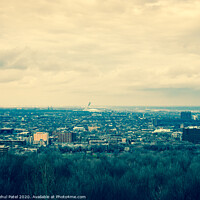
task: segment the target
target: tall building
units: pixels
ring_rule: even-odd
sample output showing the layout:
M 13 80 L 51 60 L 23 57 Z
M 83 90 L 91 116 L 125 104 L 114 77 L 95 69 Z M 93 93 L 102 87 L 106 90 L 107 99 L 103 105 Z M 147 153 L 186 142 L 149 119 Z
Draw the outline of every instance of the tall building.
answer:
M 49 143 L 49 133 L 45 132 L 36 132 L 33 136 L 33 142 L 34 144 L 38 144 L 42 142 L 42 141 L 47 144 L 46 145 L 50 144 Z
M 188 141 L 194 143 L 200 143 L 200 127 L 186 127 L 188 128 L 184 128 L 183 131 L 182 140 L 184 141 Z
M 63 133 L 59 133 L 58 136 L 58 142 L 63 143 L 71 143 L 75 141 L 76 141 L 76 134 L 72 132 L 65 132 Z
M 186 112 L 181 112 L 181 119 L 184 120 L 191 120 L 192 118 L 192 116 L 190 111 L 184 111 Z

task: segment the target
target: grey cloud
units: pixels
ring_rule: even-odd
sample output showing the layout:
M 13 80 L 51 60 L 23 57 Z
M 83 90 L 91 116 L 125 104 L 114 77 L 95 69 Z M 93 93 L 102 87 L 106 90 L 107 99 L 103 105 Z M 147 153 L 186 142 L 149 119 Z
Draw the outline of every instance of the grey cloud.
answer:
M 179 91 L 179 94 L 189 94 L 195 98 L 194 94 L 200 86 L 200 76 L 198 69 L 200 64 L 199 53 L 199 29 L 200 3 L 193 1 L 165 0 L 161 1 L 137 0 L 109 0 L 97 1 L 67 0 L 51 1 L 43 0 L 39 1 L 27 0 L 1 0 L 0 5 L 0 23 L 2 30 L 0 57 L 0 70 L 8 80 L 15 80 L 15 84 L 4 84 L 5 88 L 11 91 L 24 93 L 24 89 L 28 93 L 32 92 L 32 96 L 50 95 L 54 101 L 58 103 L 57 96 L 64 101 L 69 98 L 72 103 L 82 95 L 86 101 L 88 95 L 101 97 L 102 103 L 107 102 L 109 96 L 111 102 L 117 98 L 122 101 L 130 104 L 135 97 L 139 103 L 147 101 L 147 95 L 152 103 L 155 99 L 152 94 L 160 98 L 165 94 L 166 102 Z M 13 75 L 9 77 L 10 70 L 14 70 Z M 55 96 L 51 96 L 51 90 Z
M 13 49 L 6 49 L 0 50 L 0 68 L 3 69 L 19 69 L 23 70 L 27 68 L 34 62 L 33 59 L 33 55 L 28 48 L 19 49 L 15 48 Z
M 0 72 L 1 76 L 0 77 L 0 83 L 2 84 L 6 84 L 8 83 L 20 81 L 23 77 L 23 73 L 22 75 L 21 70 L 9 69 L 3 70 L 5 69 L 1 69 Z
M 159 93 L 171 98 L 171 97 L 175 98 L 173 97 L 184 98 L 192 98 L 196 97 L 196 98 L 198 97 L 199 99 L 200 95 L 200 91 L 199 89 L 189 88 L 144 88 L 146 89 L 141 89 L 141 90 L 146 92 L 155 93 L 153 94 Z

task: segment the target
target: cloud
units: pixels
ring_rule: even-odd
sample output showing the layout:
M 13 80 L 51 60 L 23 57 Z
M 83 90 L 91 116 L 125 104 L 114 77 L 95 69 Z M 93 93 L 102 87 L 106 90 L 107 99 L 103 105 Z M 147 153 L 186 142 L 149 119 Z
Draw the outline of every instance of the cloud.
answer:
M 42 0 L 38 1 L 28 0 L 0 0 L 0 22 L 1 28 L 0 69 L 3 76 L 0 81 L 0 88 L 14 93 L 19 92 L 21 96 L 32 93 L 32 98 L 25 101 L 34 104 L 36 98 L 39 104 L 44 105 L 46 100 L 54 104 L 64 104 L 65 100 L 70 104 L 81 104 L 87 102 L 90 97 L 100 104 L 113 104 L 118 103 L 130 105 L 142 102 L 151 104 L 155 101 L 160 103 L 162 98 L 161 89 L 165 94 L 166 102 L 172 98 L 171 104 L 178 101 L 178 96 L 174 97 L 175 91 L 182 88 L 187 88 L 192 99 L 188 99 L 186 103 L 190 101 L 197 104 L 195 93 L 200 87 L 200 75 L 198 71 L 200 65 L 199 32 L 200 2 L 195 0 L 161 0 L 129 0 L 125 1 L 119 0 L 93 0 L 89 1 L 81 0 L 58 0 L 52 1 Z M 20 96 L 17 102 L 26 103 Z M 39 98 L 40 95 L 45 95 L 50 98 Z M 152 92 L 157 98 L 151 97 Z
M 0 69 L 0 75 L 1 73 L 0 80 L 0 84 L 10 84 L 8 83 L 13 82 L 21 80 L 23 77 L 23 73 L 22 75 L 21 70 L 12 69 L 4 70 Z
M 32 51 L 28 48 L 14 48 L 10 49 L 0 49 L 0 69 L 18 69 L 25 70 L 29 67 L 31 67 L 34 63 L 34 52 L 30 52 Z

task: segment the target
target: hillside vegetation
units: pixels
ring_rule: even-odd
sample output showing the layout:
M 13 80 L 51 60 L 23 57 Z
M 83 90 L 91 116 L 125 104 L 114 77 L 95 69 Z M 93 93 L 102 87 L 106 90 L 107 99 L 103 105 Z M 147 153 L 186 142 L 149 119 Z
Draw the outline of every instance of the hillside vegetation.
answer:
M 200 199 L 200 156 L 196 155 L 189 151 L 166 151 L 160 152 L 141 151 L 132 153 L 125 153 L 117 155 L 113 155 L 100 154 L 96 157 L 79 154 L 66 154 L 66 156 L 58 152 L 34 154 L 27 156 L 8 155 L 0 158 L 0 181 L 1 195 L 14 194 L 45 195 L 85 195 L 87 199 L 96 200 L 100 199 L 104 200 L 119 199 L 133 200 L 158 199 L 166 200 L 175 199 Z

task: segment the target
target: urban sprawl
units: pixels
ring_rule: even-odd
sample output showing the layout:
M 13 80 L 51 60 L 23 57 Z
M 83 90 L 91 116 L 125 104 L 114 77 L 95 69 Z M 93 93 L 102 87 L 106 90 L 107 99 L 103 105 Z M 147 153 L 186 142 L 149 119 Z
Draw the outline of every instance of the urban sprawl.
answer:
M 121 109 L 97 108 L 99 109 L 83 108 L 67 108 L 63 109 L 53 108 L 0 108 L 0 154 L 12 153 L 20 155 L 55 150 L 60 151 L 63 155 L 67 155 L 76 153 L 88 155 L 98 156 L 99 153 L 116 154 L 123 152 L 132 152 L 141 149 L 148 149 L 154 151 L 162 151 L 174 149 L 187 149 L 192 150 L 196 153 L 200 152 L 200 110 L 187 111 L 172 109 L 159 109 L 147 108 Z

